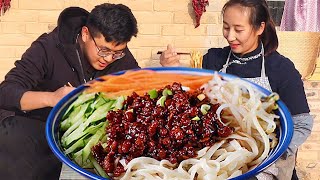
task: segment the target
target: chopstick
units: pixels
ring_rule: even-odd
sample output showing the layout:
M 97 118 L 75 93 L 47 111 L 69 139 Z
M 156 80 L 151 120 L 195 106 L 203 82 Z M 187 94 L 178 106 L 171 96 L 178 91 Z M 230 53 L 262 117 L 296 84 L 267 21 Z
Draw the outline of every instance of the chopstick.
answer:
M 67 82 L 67 84 L 69 87 L 73 87 L 71 83 L 69 82 Z
M 181 52 L 177 52 L 178 55 L 190 55 L 192 53 Z M 158 51 L 157 54 L 162 54 L 163 51 Z

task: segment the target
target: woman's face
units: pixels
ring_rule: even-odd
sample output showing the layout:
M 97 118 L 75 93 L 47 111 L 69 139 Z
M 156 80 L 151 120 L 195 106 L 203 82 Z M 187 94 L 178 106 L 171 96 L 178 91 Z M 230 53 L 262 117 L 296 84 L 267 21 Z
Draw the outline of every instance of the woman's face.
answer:
M 112 54 L 115 54 L 123 52 L 127 45 L 127 43 L 123 43 L 118 45 L 117 44 L 116 42 L 107 42 L 104 37 L 100 32 L 97 37 L 92 37 L 90 32 L 88 28 L 83 26 L 82 31 L 82 40 L 84 43 L 84 49 L 83 47 L 84 54 L 93 68 L 97 70 L 101 70 L 105 69 L 108 65 L 117 60 L 118 59 L 114 59 Z M 97 53 L 101 50 L 108 53 L 106 54 L 111 54 L 104 57 L 102 57 Z
M 257 48 L 258 46 L 258 42 L 259 36 L 263 33 L 265 25 L 265 23 L 261 23 L 261 25 L 259 29 L 255 30 L 249 21 L 250 13 L 249 9 L 243 7 L 239 5 L 235 5 L 235 6 L 228 7 L 225 11 L 223 15 L 223 34 L 225 38 L 228 42 L 230 46 L 232 51 L 235 53 L 239 53 L 242 55 L 251 52 Z

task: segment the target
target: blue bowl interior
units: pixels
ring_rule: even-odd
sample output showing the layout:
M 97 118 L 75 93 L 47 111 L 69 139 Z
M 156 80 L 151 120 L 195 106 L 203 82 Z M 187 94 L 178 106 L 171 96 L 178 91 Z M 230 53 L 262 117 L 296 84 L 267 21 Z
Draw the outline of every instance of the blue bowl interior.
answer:
M 72 161 L 64 154 L 60 144 L 59 124 L 62 116 L 72 102 L 84 91 L 86 87 L 82 85 L 70 93 L 66 96 L 53 108 L 48 117 L 46 125 L 46 137 L 49 145 L 54 154 L 59 158 L 59 160 L 74 170 L 86 177 L 93 179 L 106 179 L 100 176 L 99 176 L 90 170 L 82 168 Z M 284 153 L 288 146 L 291 140 L 293 132 L 293 125 L 290 113 L 285 104 L 280 100 L 277 103 L 279 107 L 277 113 L 280 117 L 280 122 L 281 126 L 278 130 L 279 137 L 278 145 L 270 151 L 269 156 L 259 165 L 255 168 L 251 170 L 246 173 L 232 179 L 234 180 L 247 179 L 257 174 L 262 171 L 274 162 Z M 168 72 L 176 73 L 193 74 L 200 74 L 204 75 L 213 74 L 215 71 L 200 69 L 193 68 L 175 67 L 168 67 L 166 68 L 163 67 L 159 68 L 144 68 L 147 69 L 165 73 Z M 250 82 L 254 87 L 260 91 L 265 95 L 272 93 L 256 84 Z M 238 77 L 232 75 L 223 73 L 218 73 L 226 80 L 230 80 Z M 122 71 L 114 74 L 120 75 L 126 71 Z

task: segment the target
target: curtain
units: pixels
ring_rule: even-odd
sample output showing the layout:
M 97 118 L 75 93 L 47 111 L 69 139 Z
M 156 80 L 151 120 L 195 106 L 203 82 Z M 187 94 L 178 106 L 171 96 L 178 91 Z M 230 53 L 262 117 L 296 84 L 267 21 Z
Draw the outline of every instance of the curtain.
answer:
M 286 0 L 285 3 L 284 10 L 281 22 L 280 29 L 280 30 L 285 31 L 303 31 L 316 32 L 320 32 L 320 0 Z

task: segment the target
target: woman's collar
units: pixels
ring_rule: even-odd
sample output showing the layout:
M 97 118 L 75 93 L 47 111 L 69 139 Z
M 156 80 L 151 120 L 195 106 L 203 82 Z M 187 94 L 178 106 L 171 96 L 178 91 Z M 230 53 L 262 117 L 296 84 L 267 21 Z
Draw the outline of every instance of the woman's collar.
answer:
M 263 43 L 259 43 L 258 47 L 254 50 L 251 52 L 247 53 L 242 56 L 241 55 L 240 53 L 233 53 L 232 51 L 232 56 L 237 59 L 241 61 L 248 61 L 260 58 L 262 55 L 263 57 L 262 44 Z

